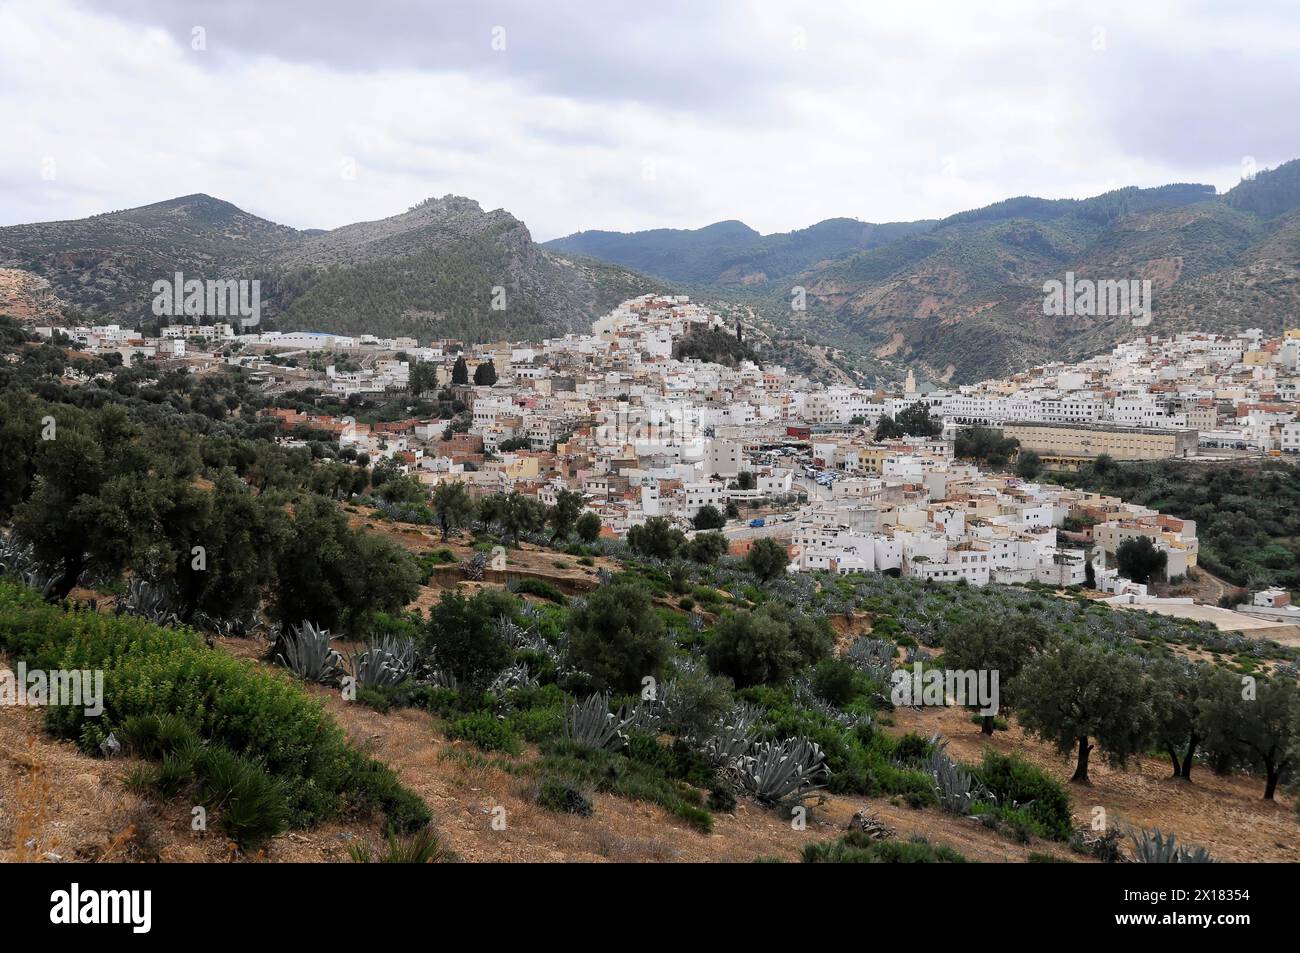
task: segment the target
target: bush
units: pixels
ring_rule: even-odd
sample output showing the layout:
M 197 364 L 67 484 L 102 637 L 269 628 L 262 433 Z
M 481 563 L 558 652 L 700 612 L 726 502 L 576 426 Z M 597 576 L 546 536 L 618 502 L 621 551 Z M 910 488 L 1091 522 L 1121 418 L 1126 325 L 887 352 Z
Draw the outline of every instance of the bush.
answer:
M 456 858 L 454 853 L 443 847 L 434 829 L 427 825 L 405 839 L 390 832 L 387 837 L 387 853 L 378 857 L 373 856 L 370 846 L 363 842 L 351 845 L 348 850 L 351 861 L 361 863 L 413 863 L 420 864 L 454 862 Z
M 784 681 L 805 665 L 820 660 L 828 653 L 832 640 L 827 623 L 793 613 L 780 604 L 767 604 L 754 613 L 742 610 L 726 615 L 717 625 L 706 652 L 710 667 L 715 673 L 729 675 L 739 687 Z
M 874 839 L 863 831 L 852 831 L 835 841 L 811 843 L 804 846 L 801 860 L 806 863 L 966 863 L 968 859 L 945 845 L 934 846 L 921 836 L 908 841 Z
M 710 792 L 706 801 L 708 809 L 716 813 L 730 813 L 735 810 L 737 804 L 735 794 L 727 787 L 714 787 Z
M 859 692 L 859 677 L 857 671 L 846 661 L 836 658 L 827 658 L 818 663 L 812 675 L 812 686 L 817 695 L 831 705 L 842 707 L 853 701 Z
M 431 657 L 438 668 L 449 672 L 463 682 L 481 688 L 510 663 L 511 651 L 496 621 L 503 616 L 511 618 L 519 605 L 514 597 L 500 590 L 482 589 L 468 599 L 456 591 L 444 592 L 437 606 L 432 609 L 421 637 L 420 650 L 423 657 Z
M 469 741 L 484 751 L 500 751 L 510 754 L 518 754 L 521 749 L 520 741 L 507 723 L 489 712 L 478 712 L 463 717 L 453 722 L 448 731 L 448 737 Z
M 1072 817 L 1068 793 L 1060 781 L 1016 755 L 1003 755 L 987 748 L 981 765 L 975 771 L 976 779 L 997 797 L 999 816 L 1014 824 L 1028 824 L 1034 833 L 1045 838 L 1063 841 L 1070 839 L 1072 828 Z
M 511 713 L 508 717 L 507 722 L 511 730 L 519 734 L 527 741 L 536 743 L 560 735 L 563 728 L 565 709 L 561 707 L 548 707 L 546 708 L 531 708 Z
M 426 824 L 432 817 L 426 805 L 398 784 L 391 770 L 356 751 L 321 705 L 291 679 L 206 647 L 193 631 L 156 626 L 136 618 L 47 606 L 29 591 L 0 582 L 0 648 L 32 668 L 102 669 L 105 673 L 102 717 L 87 718 L 80 707 L 50 707 L 46 713 L 46 728 L 58 736 L 76 740 L 87 754 L 99 754 L 99 744 L 112 732 L 135 736 L 141 745 L 173 745 L 182 734 L 178 724 L 213 751 L 226 748 L 231 755 L 256 760 L 259 770 L 277 782 L 284 799 L 290 825 L 309 825 L 346 811 L 385 811 L 390 825 L 405 826 L 420 818 Z M 273 797 L 250 784 L 241 804 Z M 243 827 L 243 811 L 236 807 L 234 823 Z M 149 728 L 138 718 L 158 718 Z
M 541 806 L 558 813 L 567 813 L 585 817 L 591 816 L 593 812 L 593 804 L 576 786 L 562 779 L 551 777 L 545 777 L 539 783 L 536 798 L 537 803 Z
M 219 823 L 223 831 L 245 849 L 258 846 L 288 827 L 288 809 L 280 783 L 269 775 L 255 762 L 233 754 L 222 747 L 208 749 L 200 760 L 198 772 L 202 777 L 202 796 L 209 808 L 219 808 Z
M 543 580 L 527 577 L 517 579 L 514 588 L 514 593 L 521 595 L 532 595 L 562 605 L 566 600 L 564 594 L 553 585 Z M 565 563 L 558 563 L 562 568 Z
M 604 586 L 592 594 L 583 605 L 572 612 L 569 621 L 569 664 L 591 675 L 591 686 L 598 691 L 613 690 L 628 693 L 640 691 L 643 677 L 660 675 L 670 648 L 662 619 L 654 611 L 649 594 L 638 584 L 623 582 Z
M 568 741 L 558 740 L 545 745 L 541 767 L 542 776 L 562 779 L 580 789 L 593 789 L 623 797 L 655 803 L 704 832 L 712 830 L 712 816 L 702 806 L 703 798 L 698 790 L 668 776 L 660 765 L 636 760 L 604 750 L 584 747 Z

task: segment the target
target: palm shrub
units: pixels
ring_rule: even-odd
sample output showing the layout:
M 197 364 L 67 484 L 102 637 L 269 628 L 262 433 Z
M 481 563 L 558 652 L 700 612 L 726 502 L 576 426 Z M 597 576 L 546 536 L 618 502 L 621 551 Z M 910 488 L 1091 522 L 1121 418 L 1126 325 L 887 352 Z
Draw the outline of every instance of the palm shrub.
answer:
M 272 776 L 255 760 L 234 754 L 222 746 L 205 748 L 195 769 L 201 776 L 201 791 L 207 807 L 217 809 L 219 826 L 244 849 L 258 847 L 287 828 L 290 820 L 290 812 L 280 780 Z
M 367 842 L 358 842 L 349 846 L 348 851 L 351 861 L 359 863 L 399 863 L 418 864 L 454 862 L 456 858 L 453 852 L 443 846 L 432 826 L 425 826 L 408 837 L 403 838 L 390 831 L 387 836 L 387 852 L 377 857 Z
M 537 786 L 536 800 L 539 805 L 557 813 L 568 813 L 586 817 L 591 816 L 594 810 L 591 800 L 573 783 L 557 777 L 543 777 Z

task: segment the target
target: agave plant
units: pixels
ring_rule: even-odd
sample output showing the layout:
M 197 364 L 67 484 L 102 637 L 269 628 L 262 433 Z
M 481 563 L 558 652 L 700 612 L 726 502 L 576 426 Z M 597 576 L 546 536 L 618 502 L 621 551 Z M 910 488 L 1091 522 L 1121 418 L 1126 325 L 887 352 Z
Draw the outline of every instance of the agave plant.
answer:
M 1150 828 L 1130 835 L 1133 845 L 1134 861 L 1141 863 L 1211 863 L 1215 862 L 1206 848 L 1178 845 L 1176 835 L 1172 832 L 1165 836 L 1159 828 Z
M 482 581 L 484 576 L 488 561 L 487 555 L 481 552 L 477 552 L 469 559 L 462 562 L 460 567 L 466 579 L 470 581 Z
M 192 624 L 197 628 L 211 632 L 220 637 L 233 638 L 246 638 L 252 636 L 262 625 L 255 611 L 243 616 L 220 617 L 200 610 L 194 615 Z
M 624 710 L 616 714 L 609 712 L 609 694 L 597 693 L 590 696 L 584 701 L 570 706 L 565 715 L 562 736 L 578 745 L 589 748 L 615 750 L 624 745 L 627 720 Z
M 358 685 L 364 688 L 381 688 L 395 686 L 412 675 L 415 665 L 414 645 L 410 642 L 391 636 L 386 636 L 375 642 L 368 642 L 363 652 L 349 654 L 349 668 Z
M 830 773 L 820 747 L 809 739 L 800 737 L 778 742 L 765 742 L 755 745 L 750 752 L 733 761 L 727 773 L 741 789 L 762 803 L 773 804 L 801 802 L 822 786 Z
M 517 663 L 509 666 L 497 675 L 488 687 L 488 691 L 499 694 L 512 689 L 535 687 L 538 683 L 537 679 L 532 675 L 527 666 L 521 663 Z
M 747 753 L 753 745 L 761 715 L 760 711 L 752 706 L 741 704 L 729 711 L 702 746 L 703 753 L 716 764 L 728 765 Z
M 947 812 L 963 816 L 969 815 L 976 801 L 993 799 L 991 793 L 981 784 L 969 770 L 954 761 L 945 751 L 946 742 L 937 742 L 921 767 L 933 779 L 940 806 Z
M 139 576 L 131 577 L 126 594 L 117 602 L 116 613 L 140 617 L 160 626 L 179 624 L 182 607 L 174 592 L 159 584 Z
M 20 539 L 13 533 L 6 537 L 0 537 L 0 575 L 7 575 L 17 580 L 27 587 L 37 591 L 42 597 L 46 596 L 60 576 L 59 572 L 39 562 L 34 556 L 31 545 Z
M 883 639 L 859 636 L 851 646 L 846 655 L 846 660 L 877 682 L 887 683 L 896 667 L 896 645 Z
M 528 636 L 528 630 L 514 621 L 503 615 L 497 618 L 494 624 L 498 635 L 506 644 L 514 648 L 520 647 Z
M 847 712 L 826 701 L 816 694 L 805 676 L 794 681 L 793 686 L 796 700 L 800 706 L 808 710 L 815 712 L 849 730 L 871 725 L 873 720 L 870 714 Z
M 273 658 L 276 663 L 288 668 L 300 677 L 308 681 L 329 684 L 336 682 L 343 673 L 343 659 L 340 653 L 333 648 L 328 630 L 321 629 L 305 621 L 301 626 L 293 627 L 288 633 L 282 632 L 273 652 Z

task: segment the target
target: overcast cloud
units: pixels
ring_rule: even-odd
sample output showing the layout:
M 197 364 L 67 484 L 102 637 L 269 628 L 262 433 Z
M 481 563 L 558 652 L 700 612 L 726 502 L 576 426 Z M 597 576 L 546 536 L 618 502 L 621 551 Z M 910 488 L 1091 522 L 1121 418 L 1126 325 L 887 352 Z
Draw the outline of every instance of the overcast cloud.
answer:
M 200 2 L 0 0 L 0 224 L 78 217 L 203 191 L 286 225 L 324 228 L 394 214 L 431 195 L 463 194 L 520 216 L 541 240 L 588 228 L 695 227 L 735 217 L 764 232 L 789 230 L 837 215 L 880 221 L 935 217 L 1020 194 L 1076 198 L 1123 186 L 1193 181 L 1229 189 L 1249 166 L 1264 168 L 1300 156 L 1296 93 L 1300 86 L 1300 14 L 1292 3 L 1104 2 L 947 3 L 601 2 L 494 3 L 326 0 Z

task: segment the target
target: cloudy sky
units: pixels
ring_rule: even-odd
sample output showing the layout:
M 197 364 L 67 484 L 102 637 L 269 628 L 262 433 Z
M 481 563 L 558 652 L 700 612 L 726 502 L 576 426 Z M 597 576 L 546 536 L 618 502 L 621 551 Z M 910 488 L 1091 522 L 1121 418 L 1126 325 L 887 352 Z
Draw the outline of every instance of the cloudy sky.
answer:
M 784 2 L 568 0 L 508 3 L 399 0 L 227 0 L 219 5 L 185 0 L 0 0 L 0 224 L 71 218 L 203 191 L 289 226 L 323 228 L 395 214 L 431 195 L 462 194 L 518 215 L 541 240 L 588 228 L 694 227 L 736 217 L 765 232 L 790 230 L 836 215 L 879 221 L 935 217 L 1020 194 L 1078 198 L 1121 186 L 1193 181 L 1229 188 L 1248 170 L 1299 157 L 1300 9 L 1293 3 L 1126 0 L 1119 2 Z

